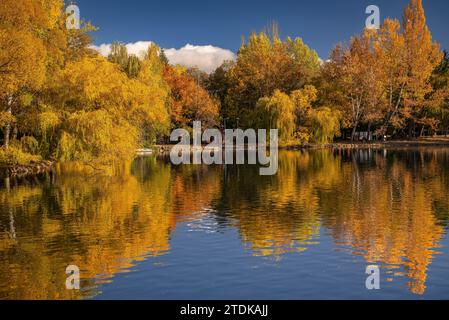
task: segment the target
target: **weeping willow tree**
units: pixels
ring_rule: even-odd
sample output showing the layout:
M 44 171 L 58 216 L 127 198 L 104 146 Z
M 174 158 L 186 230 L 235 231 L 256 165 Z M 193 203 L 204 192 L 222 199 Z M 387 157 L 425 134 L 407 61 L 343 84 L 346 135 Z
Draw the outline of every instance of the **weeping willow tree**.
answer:
M 258 114 L 259 118 L 262 121 L 261 126 L 269 129 L 279 129 L 279 140 L 281 145 L 293 143 L 295 128 L 295 107 L 293 102 L 288 95 L 276 89 L 273 96 L 260 99 L 257 104 Z
M 311 139 L 313 143 L 324 144 L 332 142 L 334 138 L 340 134 L 340 113 L 327 107 L 321 107 L 312 111 L 309 115 Z
M 162 73 L 151 61 L 145 60 L 142 64 L 142 70 L 137 79 L 131 79 L 120 70 L 119 66 L 101 57 L 87 58 L 68 64 L 59 76 L 60 79 L 55 87 L 51 90 L 58 106 L 63 107 L 59 115 L 61 119 L 59 135 L 55 156 L 59 159 L 70 160 L 80 160 L 101 159 L 106 160 L 131 158 L 138 147 L 145 144 L 145 138 L 149 134 L 145 131 L 163 132 L 169 129 L 169 115 L 166 105 L 168 90 L 167 86 L 162 82 Z
M 109 57 L 105 58 L 89 48 L 91 43 L 89 32 L 96 29 L 89 23 L 84 24 L 80 30 L 66 30 L 62 0 L 44 0 L 40 1 L 24 0 L 3 0 L 0 9 L 0 81 L 0 127 L 3 131 L 3 147 L 0 151 L 0 163 L 9 165 L 23 164 L 43 158 L 61 160 L 76 160 L 108 162 L 132 158 L 137 147 L 154 144 L 160 136 L 167 135 L 170 127 L 169 97 L 170 89 L 163 79 L 164 61 L 159 57 L 160 49 L 153 44 L 142 59 L 128 54 L 125 46 L 115 43 Z
M 289 96 L 277 89 L 272 96 L 259 99 L 256 110 L 259 128 L 274 129 L 278 129 L 280 144 L 284 146 L 303 144 L 309 142 L 320 144 L 325 144 L 331 142 L 335 137 L 339 135 L 340 127 L 340 120 L 341 116 L 339 112 L 326 107 L 314 107 L 313 105 L 317 99 L 317 90 L 314 86 L 308 85 L 302 89 L 293 91 Z

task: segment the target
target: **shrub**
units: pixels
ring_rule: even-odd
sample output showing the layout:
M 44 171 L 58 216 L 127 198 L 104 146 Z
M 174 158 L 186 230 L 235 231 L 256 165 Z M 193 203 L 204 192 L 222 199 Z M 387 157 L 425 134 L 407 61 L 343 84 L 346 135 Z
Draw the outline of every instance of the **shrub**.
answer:
M 15 147 L 9 147 L 8 149 L 0 148 L 0 165 L 7 166 L 23 165 L 27 165 L 31 163 L 40 161 L 42 159 L 38 156 L 34 155 L 24 152 L 20 149 Z

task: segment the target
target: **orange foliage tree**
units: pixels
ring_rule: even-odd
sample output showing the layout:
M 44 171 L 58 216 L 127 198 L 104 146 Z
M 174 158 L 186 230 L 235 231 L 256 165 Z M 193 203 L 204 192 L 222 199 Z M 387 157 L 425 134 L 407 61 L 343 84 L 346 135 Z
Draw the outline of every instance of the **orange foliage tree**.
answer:
M 205 89 L 200 86 L 194 78 L 187 73 L 186 69 L 179 66 L 166 66 L 164 73 L 164 78 L 170 87 L 171 91 L 172 123 L 172 127 L 181 128 L 191 126 L 193 121 L 201 121 L 204 127 L 213 127 L 217 125 L 219 112 L 219 103 L 211 97 Z

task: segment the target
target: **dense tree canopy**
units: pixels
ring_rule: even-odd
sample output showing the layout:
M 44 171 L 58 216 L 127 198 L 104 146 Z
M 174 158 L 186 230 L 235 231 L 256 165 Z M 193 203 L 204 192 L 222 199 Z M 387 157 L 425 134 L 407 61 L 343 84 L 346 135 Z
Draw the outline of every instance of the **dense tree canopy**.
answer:
M 322 98 L 324 103 L 336 106 L 343 111 L 347 118 L 345 123 L 347 127 L 352 128 L 352 139 L 362 123 L 369 128 L 375 127 L 380 135 L 389 134 L 412 138 L 423 133 L 424 129 L 434 132 L 441 119 L 430 117 L 433 109 L 442 103 L 429 99 L 433 89 L 430 80 L 434 71 L 441 62 L 442 55 L 439 49 L 439 45 L 433 41 L 427 25 L 421 1 L 417 0 L 412 0 L 405 10 L 402 29 L 399 20 L 386 19 L 379 31 L 366 30 L 361 36 L 352 38 L 348 47 L 337 46 L 332 53 L 330 61 L 324 66 L 321 79 L 322 89 Z
M 280 39 L 275 26 L 270 33 L 264 32 L 251 34 L 247 43 L 243 44 L 239 50 L 236 63 L 228 70 L 227 75 L 229 85 L 228 98 L 222 107 L 225 111 L 224 114 L 229 117 L 230 123 L 236 125 L 235 117 L 239 118 L 242 126 L 251 126 L 255 124 L 253 113 L 258 99 L 273 95 L 276 89 L 289 94 L 295 90 L 300 89 L 318 74 L 320 65 L 317 53 L 308 47 L 298 38 L 294 40 L 288 38 L 284 41 Z
M 197 69 L 171 65 L 161 48 L 153 44 L 140 56 L 129 54 L 125 46 L 117 42 L 112 44 L 110 54 L 106 59 L 91 49 L 90 33 L 97 29 L 86 21 L 79 30 L 66 30 L 63 0 L 2 0 L 0 11 L 0 122 L 3 146 L 0 150 L 0 162 L 14 163 L 27 162 L 38 158 L 68 160 L 99 160 L 107 162 L 132 157 L 136 148 L 148 146 L 166 140 L 172 128 L 190 128 L 195 120 L 201 120 L 204 127 L 279 128 L 281 144 L 328 143 L 342 134 L 355 140 L 359 131 L 368 132 L 367 138 L 387 136 L 407 138 L 447 131 L 449 126 L 449 86 L 448 55 L 442 53 L 429 31 L 421 0 L 412 0 L 405 9 L 402 24 L 396 19 L 386 19 L 378 30 L 364 30 L 345 44 L 338 44 L 325 62 L 299 38 L 281 38 L 276 26 L 259 33 L 253 33 L 242 43 L 235 61 L 227 61 L 210 75 Z
M 175 76 L 187 86 L 179 88 L 176 81 L 170 86 L 171 77 L 167 76 L 171 69 L 162 50 L 153 44 L 141 58 L 127 53 L 126 47 L 118 43 L 112 44 L 111 53 L 107 59 L 90 49 L 90 32 L 96 29 L 89 23 L 85 23 L 80 30 L 66 30 L 65 23 L 64 3 L 60 0 L 21 0 L 17 1 L 5 0 L 0 8 L 0 103 L 0 125 L 3 130 L 3 148 L 0 161 L 11 163 L 26 162 L 39 156 L 47 159 L 99 161 L 106 162 L 133 157 L 135 150 L 141 146 L 149 146 L 169 135 L 169 131 L 172 125 L 171 118 L 176 118 L 176 110 L 183 118 L 182 126 L 189 126 L 195 119 L 207 120 L 213 126 L 218 112 L 218 105 L 205 90 L 196 84 L 190 75 L 183 73 Z
M 194 120 L 198 120 L 202 122 L 205 127 L 212 127 L 218 125 L 219 105 L 215 99 L 211 98 L 206 90 L 200 86 L 199 79 L 189 74 L 185 68 L 178 66 L 166 66 L 164 73 L 164 77 L 171 89 L 172 123 L 175 128 L 183 128 L 191 126 Z

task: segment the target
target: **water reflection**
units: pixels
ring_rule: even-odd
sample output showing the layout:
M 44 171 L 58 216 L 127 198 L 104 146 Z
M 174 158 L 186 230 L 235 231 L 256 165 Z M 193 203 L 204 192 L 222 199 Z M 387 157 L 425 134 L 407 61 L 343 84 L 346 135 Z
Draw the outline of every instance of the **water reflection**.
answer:
M 334 238 L 335 250 L 349 248 L 350 254 L 361 256 L 368 263 L 379 263 L 388 269 L 390 281 L 397 277 L 407 277 L 410 291 L 419 295 L 425 293 L 428 270 L 444 236 L 449 217 L 449 149 L 428 150 L 390 150 L 285 152 L 280 154 L 278 175 L 260 176 L 256 166 L 172 166 L 166 161 L 153 158 L 139 158 L 131 164 L 120 166 L 107 175 L 75 164 L 59 165 L 53 173 L 26 181 L 5 181 L 0 189 L 0 298 L 15 299 L 75 299 L 92 297 L 100 293 L 102 283 L 110 280 L 115 274 L 127 272 L 140 261 L 163 255 L 172 251 L 170 238 L 178 224 L 185 222 L 189 230 L 210 234 L 228 228 L 237 229 L 245 249 L 250 255 L 264 257 L 283 263 L 282 258 L 287 253 L 299 254 L 320 245 L 320 233 L 327 232 Z M 80 265 L 83 291 L 78 292 L 65 289 L 65 267 L 70 264 Z

